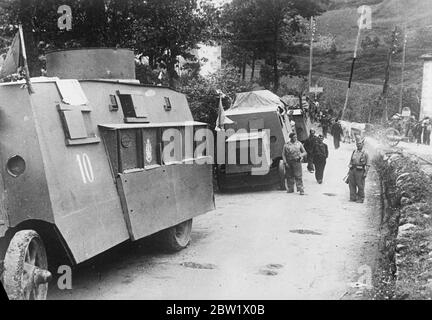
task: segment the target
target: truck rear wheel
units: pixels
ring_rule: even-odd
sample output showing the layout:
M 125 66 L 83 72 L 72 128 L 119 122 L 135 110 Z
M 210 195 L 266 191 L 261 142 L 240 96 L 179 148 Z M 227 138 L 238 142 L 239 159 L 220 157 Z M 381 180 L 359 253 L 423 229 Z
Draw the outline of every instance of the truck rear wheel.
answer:
M 280 190 L 285 190 L 286 188 L 285 170 L 285 165 L 282 159 L 281 161 L 280 159 L 278 167 L 279 181 L 279 186 Z
M 191 238 L 192 223 L 192 219 L 191 219 L 177 225 L 162 231 L 161 231 L 159 239 L 162 246 L 166 249 L 170 251 L 175 252 L 179 251 L 185 248 L 189 245 Z
M 24 230 L 16 233 L 12 239 L 9 245 L 5 256 L 4 263 L 3 284 L 10 300 L 45 300 L 47 295 L 48 287 L 48 283 L 51 278 L 51 275 L 48 270 L 47 255 L 42 240 L 38 234 L 32 230 Z

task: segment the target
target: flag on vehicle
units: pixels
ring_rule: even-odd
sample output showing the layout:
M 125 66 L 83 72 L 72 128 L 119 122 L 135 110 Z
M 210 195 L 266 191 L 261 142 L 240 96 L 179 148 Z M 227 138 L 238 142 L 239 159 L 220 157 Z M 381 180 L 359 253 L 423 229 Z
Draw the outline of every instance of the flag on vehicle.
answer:
M 216 129 L 222 129 L 224 125 L 226 116 L 225 117 L 225 113 L 222 102 L 223 93 L 222 92 L 218 90 L 219 96 L 219 102 L 218 113 L 218 117 L 216 121 Z
M 20 24 L 19 29 L 13 40 L 9 50 L 5 57 L 4 62 L 0 70 L 0 80 L 8 76 L 15 74 L 21 74 L 24 76 L 27 86 L 27 88 L 30 94 L 34 93 L 34 91 L 31 82 L 28 68 L 27 59 L 24 41 L 23 34 L 22 26 Z

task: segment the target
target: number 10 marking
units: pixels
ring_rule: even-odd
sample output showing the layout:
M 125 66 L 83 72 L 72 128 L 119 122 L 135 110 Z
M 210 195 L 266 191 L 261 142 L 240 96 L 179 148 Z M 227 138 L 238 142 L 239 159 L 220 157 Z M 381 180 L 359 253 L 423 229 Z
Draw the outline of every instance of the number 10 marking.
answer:
M 81 155 L 77 154 L 76 158 L 79 166 L 83 182 L 85 184 L 94 182 L 94 175 L 90 159 L 86 153 L 84 153 Z

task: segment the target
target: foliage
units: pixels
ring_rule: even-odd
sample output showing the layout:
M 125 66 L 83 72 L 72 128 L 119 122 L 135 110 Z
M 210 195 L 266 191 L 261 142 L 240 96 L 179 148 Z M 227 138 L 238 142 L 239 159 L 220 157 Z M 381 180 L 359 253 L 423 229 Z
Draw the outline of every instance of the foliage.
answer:
M 361 48 L 364 50 L 372 49 L 376 49 L 378 48 L 380 44 L 380 38 L 379 40 L 378 36 L 374 36 L 373 39 L 368 35 L 362 40 L 361 44 Z
M 71 31 L 58 30 L 57 23 L 58 15 L 57 8 L 65 2 L 58 0 L 0 0 L 0 25 L 8 27 L 0 29 L 0 37 L 10 36 L 11 31 L 16 33 L 16 28 L 19 22 L 23 25 L 31 73 L 37 76 L 43 63 L 37 58 L 47 50 L 77 47 L 128 47 L 134 49 L 136 54 L 148 56 L 151 68 L 166 68 L 168 77 L 172 85 L 177 76 L 175 69 L 178 55 L 191 59 L 190 51 L 195 48 L 199 42 L 211 41 L 210 30 L 217 34 L 212 26 L 218 17 L 219 13 L 209 1 L 202 1 L 199 7 L 197 0 L 88 0 L 84 1 L 76 0 L 69 0 L 67 4 L 71 7 L 73 18 Z
M 136 62 L 135 64 L 136 68 L 135 71 L 136 75 L 136 79 L 140 81 L 140 83 L 147 84 L 158 85 L 158 84 L 162 85 L 167 86 L 169 85 L 166 77 L 163 77 L 160 81 L 159 76 L 160 72 L 164 72 L 162 70 L 154 69 L 153 69 L 147 64 Z
M 207 77 L 200 76 L 191 78 L 187 76 L 181 76 L 179 90 L 186 94 L 193 115 L 195 120 L 208 123 L 212 126 L 214 126 L 217 118 L 219 102 L 219 96 L 216 90 L 220 90 L 228 97 L 223 100 L 224 109 L 228 107 L 235 98 L 235 94 L 239 92 L 252 91 L 252 84 L 241 80 L 240 76 L 235 68 L 231 67 L 227 67 L 220 72 Z
M 359 51 L 354 76 L 357 81 L 383 85 L 385 64 L 388 53 L 388 45 L 384 40 L 391 32 L 395 26 L 402 27 L 403 21 L 407 20 L 407 43 L 405 73 L 405 85 L 417 84 L 420 88 L 423 69 L 423 63 L 419 58 L 423 53 L 432 52 L 432 30 L 430 23 L 432 8 L 430 0 L 387 0 L 383 1 L 377 0 L 377 5 L 372 6 L 372 30 L 362 30 L 360 42 L 369 36 L 373 44 Z M 344 80 L 349 79 L 350 64 L 358 30 L 356 23 L 359 16 L 357 9 L 360 5 L 366 4 L 370 1 L 355 0 L 351 1 L 338 1 L 338 6 L 333 10 L 327 11 L 317 18 L 317 31 L 322 34 L 333 34 L 336 38 L 337 52 L 330 60 L 331 56 L 320 52 L 314 53 L 314 74 Z M 402 57 L 401 46 L 399 44 L 391 69 L 390 83 L 397 86 L 400 82 L 400 74 Z M 301 67 L 304 71 L 308 69 L 308 52 L 298 54 L 303 56 Z
M 281 97 L 285 95 L 294 95 L 299 97 L 303 97 L 307 92 L 309 88 L 308 87 L 308 79 L 305 77 L 301 77 L 285 76 L 281 78 L 281 85 L 277 93 Z
M 351 121 L 363 123 L 368 122 L 380 122 L 382 117 L 383 109 L 379 101 L 382 90 L 381 85 L 375 85 L 353 82 L 346 112 L 346 119 Z M 319 86 L 324 87 L 324 92 L 319 96 L 320 106 L 327 108 L 332 109 L 338 112 L 343 109 L 348 84 L 347 81 L 338 80 L 322 77 L 316 79 Z M 403 99 L 403 107 L 409 107 L 413 115 L 418 116 L 420 107 L 419 98 L 419 93 L 416 87 L 409 87 L 404 88 Z M 390 86 L 387 103 L 389 116 L 399 112 L 399 106 L 400 88 Z
M 163 68 L 167 69 L 168 76 L 170 80 L 170 85 L 174 87 L 174 80 L 179 79 L 174 66 L 178 63 L 178 56 L 191 60 L 196 58 L 190 53 L 191 49 L 197 49 L 197 44 L 209 40 L 210 35 L 207 31 L 212 21 L 212 17 L 217 17 L 217 11 L 211 10 L 212 8 L 208 3 L 204 6 L 205 2 L 203 2 L 201 7 L 197 7 L 197 0 L 150 0 L 143 3 L 136 9 L 139 17 L 133 21 L 133 45 L 135 50 L 143 55 L 148 56 L 152 67 L 158 65 Z
M 432 262 L 430 258 L 432 234 L 432 221 L 430 213 L 432 209 L 432 202 L 430 201 L 432 177 L 426 174 L 421 168 L 418 162 L 411 157 L 395 153 L 376 160 L 375 164 L 385 190 L 385 195 L 392 205 L 388 215 L 388 220 L 394 221 L 393 231 L 386 241 L 389 245 L 385 247 L 384 253 L 390 258 L 395 267 L 393 279 L 394 287 L 391 298 L 400 299 L 432 299 L 432 286 L 430 285 Z M 386 282 L 381 291 L 389 291 L 389 282 Z
M 281 75 L 280 64 L 282 53 L 287 51 L 292 46 L 294 42 L 299 40 L 298 33 L 304 30 L 304 17 L 320 14 L 329 1 L 295 0 L 291 1 L 279 0 L 233 0 L 231 3 L 226 5 L 224 9 L 223 21 L 227 30 L 229 35 L 227 49 L 232 52 L 231 56 L 234 65 L 245 65 L 252 56 L 253 61 L 258 58 L 264 58 L 267 65 L 272 67 L 265 67 L 262 73 L 266 85 L 272 82 L 275 92 L 279 87 L 279 80 Z M 271 71 L 272 81 L 268 79 Z

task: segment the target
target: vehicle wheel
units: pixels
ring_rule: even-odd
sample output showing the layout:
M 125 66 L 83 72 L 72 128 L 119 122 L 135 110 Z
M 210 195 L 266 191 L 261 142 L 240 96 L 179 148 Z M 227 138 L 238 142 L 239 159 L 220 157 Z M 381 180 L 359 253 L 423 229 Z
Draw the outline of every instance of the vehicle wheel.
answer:
M 185 248 L 189 245 L 191 238 L 192 223 L 192 219 L 191 219 L 177 225 L 162 231 L 161 231 L 159 239 L 163 247 L 168 250 L 174 252 L 179 251 Z
M 279 186 L 280 190 L 285 190 L 286 188 L 285 170 L 285 166 L 283 160 L 280 160 L 279 163 L 278 168 L 279 180 L 280 178 Z
M 218 182 L 218 191 L 221 193 L 226 193 L 227 191 L 227 190 L 224 185 L 223 183 Z
M 221 177 L 222 173 L 220 172 L 221 170 L 221 166 L 218 166 L 216 170 L 216 178 L 217 188 L 219 192 L 224 193 L 225 191 L 224 185 L 222 181 L 221 182 Z
M 48 283 L 51 278 L 51 274 L 48 270 L 47 258 L 45 248 L 39 234 L 32 230 L 24 230 L 16 233 L 10 243 L 5 256 L 4 263 L 3 284 L 10 300 L 45 300 L 47 295 L 48 287 Z

